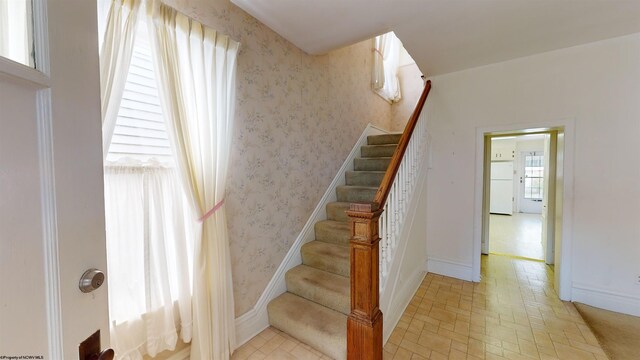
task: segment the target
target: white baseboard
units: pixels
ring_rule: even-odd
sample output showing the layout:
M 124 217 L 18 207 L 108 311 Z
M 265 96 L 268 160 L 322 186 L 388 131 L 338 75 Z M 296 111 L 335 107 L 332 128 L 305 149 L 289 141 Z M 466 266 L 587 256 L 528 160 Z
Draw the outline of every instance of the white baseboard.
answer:
M 433 273 L 446 276 L 455 278 L 467 281 L 472 281 L 473 276 L 472 265 L 449 260 L 435 258 L 429 257 L 427 261 L 427 271 Z
M 255 305 L 252 309 L 235 319 L 236 333 L 236 346 L 239 347 L 269 326 L 267 308 L 269 302 L 286 291 L 285 275 L 288 270 L 302 263 L 300 251 L 302 245 L 315 239 L 314 227 L 316 222 L 326 219 L 326 204 L 337 201 L 336 187 L 345 184 L 345 173 L 353 169 L 353 160 L 360 155 L 360 147 L 366 144 L 367 136 L 389 133 L 389 132 L 369 123 L 349 154 L 301 231 Z
M 269 326 L 268 316 L 266 308 L 269 301 L 286 291 L 286 288 L 281 292 L 279 284 L 272 284 L 270 283 L 271 287 L 267 287 L 254 307 L 246 313 L 235 319 L 236 335 L 236 348 L 238 348 L 257 335 Z M 262 298 L 266 295 L 265 299 Z
M 406 308 L 409 304 L 415 293 L 419 287 L 426 273 L 422 268 L 417 268 L 410 276 L 403 288 L 396 292 L 389 307 L 385 313 L 383 313 L 384 318 L 383 335 L 383 343 L 387 342 L 392 332 L 395 328 Z
M 587 285 L 574 282 L 572 288 L 572 301 L 583 303 L 592 306 L 612 311 L 636 316 L 640 316 L 640 297 L 602 289 L 595 288 Z

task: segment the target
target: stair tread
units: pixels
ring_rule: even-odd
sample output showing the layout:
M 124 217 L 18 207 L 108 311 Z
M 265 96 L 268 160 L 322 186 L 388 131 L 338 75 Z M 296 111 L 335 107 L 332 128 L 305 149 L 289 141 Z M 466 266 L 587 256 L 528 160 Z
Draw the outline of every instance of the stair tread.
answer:
M 349 228 L 348 223 L 343 221 L 327 220 L 321 220 L 316 223 L 316 225 L 318 224 L 322 224 L 329 227 L 342 230 L 343 229 L 344 229 L 348 230 Z M 349 203 L 344 202 L 341 204 L 347 204 L 347 208 Z
M 387 171 L 369 170 L 350 170 L 345 172 L 350 173 L 365 174 L 369 173 L 377 175 L 380 174 L 385 174 L 386 172 Z M 372 159 L 370 158 L 361 158 L 364 159 Z M 384 159 L 392 159 L 390 158 L 381 158 Z M 380 158 L 375 158 L 378 159 Z
M 345 174 L 345 185 L 360 186 L 374 186 L 379 187 L 383 179 L 386 172 L 384 171 L 379 171 L 355 170 L 353 171 L 347 171 Z
M 379 160 L 391 160 L 392 157 L 361 157 L 357 157 L 354 159 L 368 160 L 372 161 Z
M 343 245 L 349 245 L 350 231 L 349 223 L 346 221 L 324 220 L 322 221 L 318 221 L 315 225 L 315 240 Z
M 370 186 L 352 185 L 340 185 L 336 187 L 339 188 L 348 188 L 359 189 L 376 190 L 379 188 L 375 186 Z
M 292 293 L 314 302 L 342 313 L 348 315 L 350 311 L 350 279 L 347 277 L 331 273 L 308 266 L 304 265 L 299 265 L 289 270 L 286 274 L 286 278 L 287 290 Z
M 327 204 L 330 205 L 340 207 L 346 207 L 348 210 L 350 202 L 344 202 L 334 201 L 336 202 L 331 202 Z
M 337 202 L 332 202 L 327 204 L 330 205 L 342 207 L 346 208 L 348 211 L 350 203 L 352 202 L 345 202 L 335 201 Z M 374 202 L 369 202 L 372 203 Z
M 392 143 L 388 144 L 372 144 L 362 145 L 362 147 L 373 148 L 396 148 L 398 144 L 396 143 Z
M 371 202 L 373 201 L 378 188 L 377 186 L 368 186 L 346 185 L 341 185 L 336 188 L 337 200 L 341 201 L 358 203 Z
M 392 144 L 367 145 L 361 146 L 361 157 L 366 158 L 373 158 L 388 157 L 393 156 L 398 144 Z
M 392 157 L 372 157 L 368 158 L 364 157 L 354 158 L 354 171 L 386 171 L 391 161 Z
M 331 202 L 327 204 L 326 208 L 327 220 L 344 221 L 348 221 L 348 217 L 346 214 L 346 210 L 348 210 L 351 202 L 339 202 Z
M 346 330 L 347 316 L 341 313 L 288 292 L 287 292 L 272 300 L 268 305 L 269 322 L 274 327 L 285 332 L 303 342 L 337 360 L 346 359 Z
M 350 259 L 349 246 L 340 245 L 318 241 L 312 241 L 303 245 L 301 249 L 303 264 L 336 274 L 344 276 L 349 276 L 350 268 Z
M 403 133 L 390 133 L 392 134 L 388 134 L 372 135 L 367 137 L 367 144 L 370 145 L 394 144 L 398 143 L 402 134 Z

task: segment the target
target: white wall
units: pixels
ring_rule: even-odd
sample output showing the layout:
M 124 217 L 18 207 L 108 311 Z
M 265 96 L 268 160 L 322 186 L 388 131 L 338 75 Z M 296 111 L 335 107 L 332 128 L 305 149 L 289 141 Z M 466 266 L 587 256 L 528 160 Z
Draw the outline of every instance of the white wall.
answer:
M 403 46 L 402 46 L 400 50 L 399 67 L 415 64 L 414 60 Z
M 516 157 L 519 153 L 527 151 L 527 152 L 534 151 L 544 151 L 544 138 L 535 138 L 530 140 L 525 137 L 517 137 L 516 140 Z
M 422 73 L 415 62 L 399 67 L 398 72 L 402 97 L 400 101 L 391 105 L 391 132 L 403 132 L 405 127 L 415 108 L 424 88 L 424 82 L 421 77 Z
M 573 299 L 600 306 L 640 315 L 640 286 L 636 285 L 640 269 L 640 195 L 638 158 L 640 150 L 640 33 L 627 36 L 532 56 L 432 78 L 430 129 L 433 139 L 433 168 L 429 174 L 428 235 L 428 255 L 471 266 L 474 218 L 474 187 L 477 128 L 515 124 L 529 124 L 570 118 L 575 120 L 575 155 L 573 163 L 565 163 L 564 167 L 574 167 L 573 200 L 564 204 L 565 213 L 572 209 L 572 247 L 569 252 L 572 259 L 571 278 Z
M 397 73 L 400 85 L 401 97 L 400 101 L 392 104 L 391 109 L 391 126 L 390 130 L 393 132 L 403 132 L 405 127 L 415 108 L 424 88 L 424 82 L 421 77 L 423 74 L 412 57 L 403 46 L 400 49 L 398 73 Z

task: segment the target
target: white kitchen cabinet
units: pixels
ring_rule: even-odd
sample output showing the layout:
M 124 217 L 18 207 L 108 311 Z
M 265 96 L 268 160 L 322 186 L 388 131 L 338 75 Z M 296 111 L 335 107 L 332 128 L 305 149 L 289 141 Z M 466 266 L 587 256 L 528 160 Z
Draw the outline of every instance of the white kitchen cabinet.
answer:
M 514 161 L 515 157 L 515 142 L 511 141 L 501 140 L 493 140 L 491 148 L 491 161 Z

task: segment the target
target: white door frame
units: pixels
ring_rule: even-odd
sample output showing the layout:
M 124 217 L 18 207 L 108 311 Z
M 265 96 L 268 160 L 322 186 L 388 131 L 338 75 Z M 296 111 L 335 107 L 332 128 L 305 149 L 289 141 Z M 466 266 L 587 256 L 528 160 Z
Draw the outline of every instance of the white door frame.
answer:
M 563 199 L 562 234 L 560 239 L 556 238 L 556 242 L 560 242 L 560 261 L 555 264 L 555 271 L 559 277 L 557 293 L 562 300 L 571 300 L 571 263 L 573 207 L 573 176 L 575 137 L 575 118 L 566 118 L 553 121 L 547 121 L 535 123 L 500 125 L 476 128 L 476 146 L 474 200 L 474 217 L 473 240 L 472 269 L 472 281 L 480 282 L 481 276 L 481 255 L 483 224 L 484 198 L 484 186 L 485 140 L 485 136 L 508 133 L 526 133 L 561 129 L 564 133 L 564 156 Z

